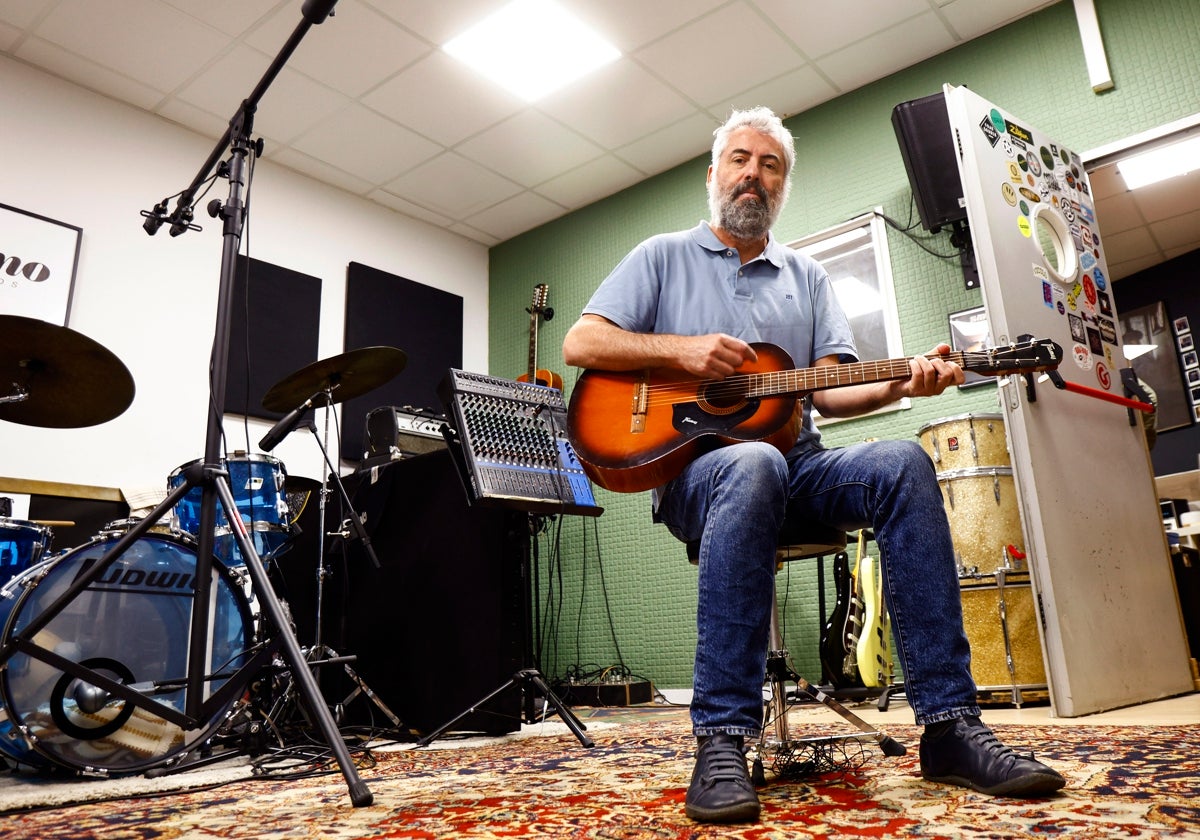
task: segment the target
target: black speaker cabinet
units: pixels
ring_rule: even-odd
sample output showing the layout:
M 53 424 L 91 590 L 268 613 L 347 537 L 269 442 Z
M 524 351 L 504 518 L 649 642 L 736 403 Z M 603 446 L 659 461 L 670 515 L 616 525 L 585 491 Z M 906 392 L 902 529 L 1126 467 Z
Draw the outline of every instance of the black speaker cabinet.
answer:
M 963 194 L 944 94 L 939 93 L 895 105 L 892 113 L 892 122 L 923 227 L 934 234 L 942 227 L 967 218 L 966 209 L 960 204 Z
M 322 643 L 358 660 L 351 666 L 408 729 L 420 733 L 432 732 L 501 686 L 523 666 L 527 605 L 524 594 L 529 526 L 524 512 L 470 506 L 447 450 L 441 450 L 394 462 L 343 479 L 356 511 L 366 516 L 365 526 L 381 567 L 375 569 L 358 539 L 328 538 L 325 564 L 328 571 L 322 607 Z M 320 531 L 316 499 L 312 499 L 299 520 L 303 533 L 295 547 L 278 562 L 302 647 L 313 644 L 316 624 L 316 536 Z M 458 723 L 454 730 L 502 734 L 520 729 L 521 693 L 514 687 Z M 382 712 L 361 695 L 345 708 L 346 722 L 390 726 Z M 320 683 L 327 700 L 339 703 L 353 687 L 338 666 L 325 666 Z M 325 532 L 336 531 L 344 517 L 335 491 L 327 505 Z

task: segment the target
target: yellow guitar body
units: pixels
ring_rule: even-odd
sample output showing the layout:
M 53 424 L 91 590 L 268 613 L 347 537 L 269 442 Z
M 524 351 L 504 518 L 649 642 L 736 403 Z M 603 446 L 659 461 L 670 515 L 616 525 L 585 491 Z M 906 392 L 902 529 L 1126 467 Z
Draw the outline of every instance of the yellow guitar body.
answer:
M 893 672 L 893 661 L 890 649 L 890 624 L 882 589 L 882 576 L 877 569 L 877 559 L 868 555 L 862 558 L 859 583 L 864 599 L 864 626 L 857 645 L 857 658 L 859 675 L 864 685 L 869 688 L 884 687 L 891 683 Z

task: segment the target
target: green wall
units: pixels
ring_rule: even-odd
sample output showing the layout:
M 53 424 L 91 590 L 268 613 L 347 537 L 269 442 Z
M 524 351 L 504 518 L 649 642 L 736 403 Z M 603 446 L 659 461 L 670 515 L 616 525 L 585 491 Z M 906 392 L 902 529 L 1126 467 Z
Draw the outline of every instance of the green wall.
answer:
M 786 121 L 798 142 L 793 194 L 774 232 L 784 242 L 819 231 L 882 204 L 886 214 L 903 222 L 910 217 L 910 190 L 889 117 L 895 104 L 939 91 L 944 82 L 965 85 L 1080 153 L 1200 111 L 1200 3 L 1195 0 L 1095 0 L 1115 88 L 1099 95 L 1091 91 L 1072 5 L 1067 1 Z M 618 664 L 618 650 L 624 666 L 664 687 L 690 687 L 694 640 L 695 570 L 685 559 L 682 545 L 650 521 L 649 494 L 614 494 L 597 488 L 598 502 L 607 510 L 598 520 L 565 517 L 557 551 L 544 539 L 539 566 L 542 619 L 551 621 L 540 663 L 549 678 Z M 562 373 L 568 396 L 578 372 L 564 368 L 559 350 L 563 336 L 596 286 L 632 246 L 653 233 L 690 227 L 706 216 L 706 155 L 491 249 L 490 257 L 490 374 L 514 377 L 525 370 L 528 347 L 528 307 L 534 284 L 547 282 L 556 316 L 539 330 L 540 365 Z M 947 337 L 947 313 L 981 304 L 979 291 L 965 291 L 957 262 L 937 259 L 891 229 L 889 242 L 905 355 L 924 352 Z M 970 411 L 998 411 L 994 389 L 982 387 L 915 402 L 910 410 L 838 424 L 823 431 L 827 445 L 839 445 L 870 438 L 913 438 L 924 423 Z M 820 633 L 814 562 L 787 563 L 779 578 L 785 637 L 801 674 L 814 681 L 821 676 L 815 648 Z M 928 243 L 939 253 L 951 252 L 945 232 Z

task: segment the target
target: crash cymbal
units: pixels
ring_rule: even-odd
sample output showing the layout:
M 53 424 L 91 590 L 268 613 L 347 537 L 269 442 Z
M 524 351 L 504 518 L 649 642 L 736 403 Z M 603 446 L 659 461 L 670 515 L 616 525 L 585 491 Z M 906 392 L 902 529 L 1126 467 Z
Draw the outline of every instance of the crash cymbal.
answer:
M 313 407 L 339 403 L 364 394 L 389 381 L 404 369 L 407 360 L 406 353 L 396 348 L 385 345 L 354 350 L 309 365 L 289 375 L 274 385 L 263 398 L 262 406 L 269 411 L 284 412 L 292 411 L 320 392 L 331 391 L 328 400 L 323 396 L 313 402 Z
M 97 342 L 71 329 L 35 319 L 10 315 L 0 315 L 0 420 L 39 427 L 74 428 L 96 425 L 120 416 L 132 402 L 136 389 L 130 372 L 116 356 Z M 26 396 L 18 401 L 3 402 L 23 392 Z

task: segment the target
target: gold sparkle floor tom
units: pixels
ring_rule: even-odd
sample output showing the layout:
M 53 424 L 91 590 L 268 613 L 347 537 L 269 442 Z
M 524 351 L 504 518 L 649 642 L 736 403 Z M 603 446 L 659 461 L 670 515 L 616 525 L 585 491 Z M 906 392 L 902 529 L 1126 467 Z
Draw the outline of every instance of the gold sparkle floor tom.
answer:
M 923 426 L 917 432 L 922 447 L 932 459 L 938 472 L 994 466 L 1010 466 L 1011 462 L 1008 450 L 1003 415 L 996 413 L 970 413 L 935 420 Z
M 980 693 L 1011 692 L 1014 704 L 1021 705 L 1023 692 L 1046 690 L 1047 680 L 1037 628 L 1037 614 L 1029 572 L 1001 570 L 993 574 L 974 575 L 960 578 L 964 628 L 971 646 L 971 672 Z
M 1008 568 L 1014 564 L 1005 548 L 1012 546 L 1023 555 L 1025 549 L 1012 470 L 1009 466 L 957 470 L 938 474 L 937 479 L 942 491 L 953 543 L 961 574 L 992 573 L 1001 568 Z

